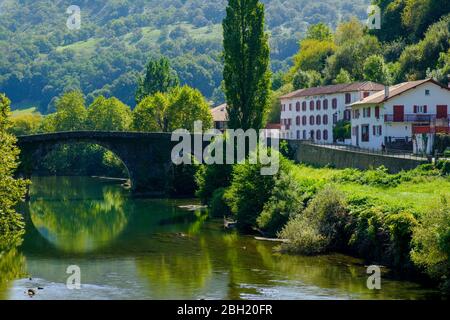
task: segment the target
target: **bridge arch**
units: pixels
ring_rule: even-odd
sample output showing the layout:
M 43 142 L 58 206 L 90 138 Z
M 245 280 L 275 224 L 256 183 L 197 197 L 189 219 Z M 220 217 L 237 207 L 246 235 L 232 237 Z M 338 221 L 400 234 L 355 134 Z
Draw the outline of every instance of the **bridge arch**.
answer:
M 58 145 L 84 142 L 98 145 L 116 154 L 124 164 L 128 171 L 132 186 L 132 190 L 135 195 L 156 196 L 165 195 L 170 187 L 172 179 L 172 174 L 171 151 L 175 143 L 171 141 L 171 133 L 110 132 L 88 131 L 76 131 L 72 132 L 60 132 L 18 137 L 18 145 L 21 150 L 20 160 L 21 164 L 18 173 L 25 177 L 30 177 L 37 162 L 41 161 L 41 159 Z

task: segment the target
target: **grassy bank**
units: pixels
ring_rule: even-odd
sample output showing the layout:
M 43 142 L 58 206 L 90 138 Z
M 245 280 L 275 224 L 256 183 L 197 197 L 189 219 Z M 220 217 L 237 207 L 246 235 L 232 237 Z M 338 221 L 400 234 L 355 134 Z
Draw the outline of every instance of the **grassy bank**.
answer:
M 230 186 L 221 189 L 215 193 L 211 202 L 213 212 L 223 212 L 225 206 L 235 216 L 241 229 L 246 230 L 256 229 L 270 236 L 276 236 L 290 240 L 279 248 L 283 251 L 298 254 L 319 254 L 334 251 L 349 253 L 364 258 L 369 262 L 386 265 L 404 274 L 416 275 L 424 275 L 442 287 L 444 292 L 449 292 L 450 258 L 450 190 L 449 163 L 440 163 L 436 165 L 424 165 L 414 170 L 390 175 L 385 168 L 363 171 L 351 169 L 340 170 L 329 168 L 315 168 L 303 165 L 297 165 L 283 158 L 280 164 L 280 171 L 276 176 L 261 177 L 258 166 L 244 164 L 234 166 Z

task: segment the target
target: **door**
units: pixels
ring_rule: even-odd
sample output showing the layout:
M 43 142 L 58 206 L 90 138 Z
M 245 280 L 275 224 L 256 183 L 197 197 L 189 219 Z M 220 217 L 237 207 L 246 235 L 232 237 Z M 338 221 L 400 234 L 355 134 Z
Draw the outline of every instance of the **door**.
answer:
M 448 116 L 448 106 L 446 105 L 438 105 L 437 108 L 437 119 L 446 119 Z
M 403 106 L 398 105 L 393 107 L 394 115 L 394 122 L 404 122 L 404 106 Z

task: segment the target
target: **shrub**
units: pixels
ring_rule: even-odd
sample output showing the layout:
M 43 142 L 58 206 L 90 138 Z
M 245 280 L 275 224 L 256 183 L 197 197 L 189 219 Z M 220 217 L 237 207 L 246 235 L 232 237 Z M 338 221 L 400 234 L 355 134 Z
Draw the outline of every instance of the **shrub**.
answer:
M 196 196 L 199 197 L 203 204 L 208 204 L 213 196 L 214 191 L 220 188 L 224 188 L 230 186 L 231 174 L 233 167 L 230 165 L 201 165 L 197 171 L 195 175 L 195 180 L 197 187 Z
M 264 206 L 263 212 L 261 214 L 257 219 L 258 227 L 271 236 L 275 236 L 287 222 L 289 218 L 294 216 L 303 211 L 305 195 L 299 183 L 290 173 L 286 172 L 287 173 L 282 172 L 276 181 L 269 200 Z
M 413 230 L 413 248 L 411 256 L 414 263 L 425 270 L 430 277 L 440 282 L 442 287 L 445 291 L 450 292 L 450 206 L 447 199 L 442 199 L 442 201 L 438 206 L 431 208 L 420 217 L 420 223 Z
M 319 225 L 313 225 L 307 216 L 302 215 L 298 215 L 287 223 L 287 224 L 280 233 L 280 237 L 289 241 L 281 245 L 281 250 L 290 253 L 297 253 L 309 255 L 317 254 L 323 252 L 328 244 L 328 239 L 319 232 Z
M 225 194 L 225 199 L 229 205 L 233 214 L 237 217 L 238 227 L 242 230 L 249 230 L 256 226 L 256 220 L 263 210 L 265 203 L 269 200 L 277 178 L 280 173 L 288 171 L 290 166 L 292 166 L 291 162 L 285 158 L 280 153 L 279 158 L 279 170 L 278 174 L 272 176 L 268 175 L 261 175 L 262 164 L 251 164 L 247 161 L 243 164 L 237 164 L 233 166 L 231 185 L 227 190 Z
M 436 168 L 440 170 L 441 175 L 450 175 L 450 161 L 446 160 L 439 160 L 436 164 Z
M 408 271 L 412 270 L 412 265 L 409 255 L 411 247 L 412 231 L 417 223 L 415 215 L 404 208 L 400 206 L 386 204 L 364 196 L 351 196 L 348 200 L 351 218 L 351 222 L 346 230 L 352 234 L 349 243 L 349 248 L 360 256 L 372 261 L 377 261 L 384 264 Z
M 305 210 L 295 218 L 289 221 L 285 228 L 280 232 L 280 237 L 289 240 L 287 244 L 282 245 L 282 250 L 297 252 L 306 254 L 319 253 L 334 249 L 340 249 L 344 248 L 348 241 L 348 237 L 345 228 L 348 223 L 348 211 L 344 195 L 331 186 L 328 186 L 318 193 Z
M 213 217 L 220 217 L 229 216 L 231 213 L 230 209 L 226 203 L 224 199 L 224 195 L 226 190 L 225 188 L 220 188 L 215 190 L 212 196 L 211 200 L 209 204 L 210 210 L 210 215 Z

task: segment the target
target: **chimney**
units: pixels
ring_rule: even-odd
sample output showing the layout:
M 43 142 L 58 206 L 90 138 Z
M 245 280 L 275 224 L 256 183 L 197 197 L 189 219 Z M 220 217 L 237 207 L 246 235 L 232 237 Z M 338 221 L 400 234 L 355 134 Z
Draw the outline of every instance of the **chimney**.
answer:
M 387 85 L 385 85 L 385 98 L 388 98 L 390 93 L 390 87 Z

